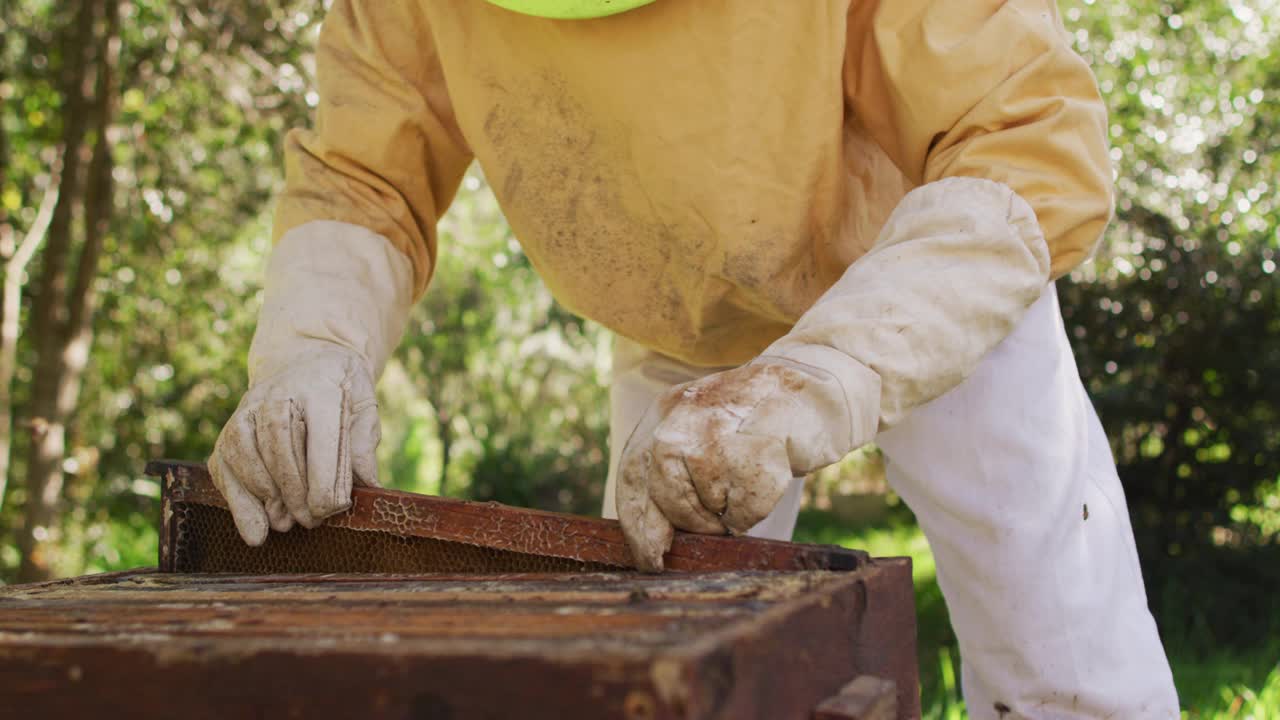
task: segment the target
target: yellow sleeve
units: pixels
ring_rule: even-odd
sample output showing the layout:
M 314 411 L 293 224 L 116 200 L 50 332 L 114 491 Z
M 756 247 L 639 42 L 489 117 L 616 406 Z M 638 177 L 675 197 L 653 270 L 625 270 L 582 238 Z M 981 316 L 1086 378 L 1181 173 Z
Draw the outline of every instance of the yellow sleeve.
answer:
M 846 94 L 855 117 L 913 182 L 921 184 L 956 176 L 984 178 L 1007 184 L 1034 209 L 1052 256 L 1051 277 L 1061 277 L 1090 255 L 1112 214 L 1113 178 L 1108 156 L 1106 111 L 1086 62 L 1072 50 L 1054 0 L 882 0 L 878 2 L 855 2 L 850 12 L 845 74 Z
M 277 208 L 273 233 L 276 240 L 292 229 L 314 220 L 333 220 L 362 226 L 387 238 L 412 261 L 416 298 L 426 289 L 436 259 L 436 222 L 448 207 L 472 157 L 456 123 L 422 3 L 409 0 L 335 0 L 322 26 L 317 51 L 319 102 L 315 129 L 290 131 L 285 146 L 286 186 Z

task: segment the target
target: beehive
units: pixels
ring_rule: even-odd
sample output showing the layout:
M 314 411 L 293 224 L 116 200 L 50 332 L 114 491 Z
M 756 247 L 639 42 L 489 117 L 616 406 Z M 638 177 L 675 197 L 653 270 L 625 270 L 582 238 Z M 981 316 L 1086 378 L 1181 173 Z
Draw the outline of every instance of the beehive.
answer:
M 160 571 L 148 569 L 0 589 L 0 717 L 267 718 L 462 719 L 782 720 L 808 718 L 851 720 L 919 717 L 910 562 L 821 546 L 680 535 L 666 561 L 682 571 L 653 576 L 628 570 L 629 557 L 615 522 L 380 491 L 360 490 L 352 511 L 315 530 L 275 534 L 264 548 L 246 549 L 202 467 L 164 462 L 150 468 L 166 477 Z M 858 691 L 833 699 L 832 695 L 848 685 Z
M 507 718 L 561 720 L 569 718 L 775 720 L 808 718 L 816 705 L 858 674 L 896 679 L 903 717 L 912 717 L 914 697 L 914 638 L 908 566 L 898 561 L 871 564 L 856 571 L 747 572 L 650 575 L 635 573 L 553 574 L 496 576 L 192 575 L 140 571 L 0 589 L 0 705 L 6 717 L 262 718 Z

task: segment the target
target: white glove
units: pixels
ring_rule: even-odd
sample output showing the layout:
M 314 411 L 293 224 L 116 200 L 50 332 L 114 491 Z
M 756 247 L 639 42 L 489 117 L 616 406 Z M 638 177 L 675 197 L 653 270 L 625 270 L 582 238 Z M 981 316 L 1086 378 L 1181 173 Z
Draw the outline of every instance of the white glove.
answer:
M 907 195 L 891 215 L 872 249 L 849 269 L 787 333 L 752 363 L 671 389 L 655 401 L 631 436 L 621 457 L 617 495 L 618 516 L 636 563 L 643 570 L 660 571 L 675 528 L 702 533 L 744 532 L 769 514 L 791 480 L 837 461 L 901 419 L 907 411 L 957 386 L 1008 333 L 1049 282 L 1049 250 L 1030 205 L 1003 184 L 971 178 L 952 178 L 920 187 Z
M 834 462 L 871 439 L 875 431 L 874 414 L 851 414 L 842 381 L 822 368 L 781 358 L 761 357 L 749 364 L 675 387 L 657 398 L 632 434 L 620 461 L 617 490 L 617 513 L 635 561 L 641 570 L 656 571 L 663 569 L 662 555 L 670 548 L 674 526 L 686 531 L 714 534 L 742 534 L 766 517 L 781 498 L 791 481 Z M 880 380 L 866 369 L 843 380 L 864 385 L 857 392 L 875 398 Z
M 409 260 L 383 237 L 356 225 L 318 220 L 291 230 L 277 243 L 267 268 L 264 301 L 249 357 L 249 389 L 221 433 L 208 464 L 212 479 L 227 501 L 242 538 L 254 547 L 264 542 L 269 528 L 287 532 L 295 522 L 311 529 L 325 518 L 349 508 L 352 482 L 378 486 L 375 451 L 381 435 L 373 386 L 402 335 L 412 301 L 412 272 Z

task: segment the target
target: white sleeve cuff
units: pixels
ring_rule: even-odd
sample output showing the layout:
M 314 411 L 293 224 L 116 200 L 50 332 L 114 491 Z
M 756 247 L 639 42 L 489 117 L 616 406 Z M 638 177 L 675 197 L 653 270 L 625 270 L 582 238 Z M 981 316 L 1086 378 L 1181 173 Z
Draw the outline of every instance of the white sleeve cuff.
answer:
M 295 353 L 290 349 L 301 339 L 327 341 L 352 349 L 365 359 L 373 376 L 378 378 L 403 334 L 413 302 L 413 274 L 411 261 L 384 237 L 360 226 L 335 221 L 321 220 L 306 223 L 287 232 L 274 247 L 266 270 L 264 300 L 250 353 L 250 381 L 263 374 L 270 374 Z

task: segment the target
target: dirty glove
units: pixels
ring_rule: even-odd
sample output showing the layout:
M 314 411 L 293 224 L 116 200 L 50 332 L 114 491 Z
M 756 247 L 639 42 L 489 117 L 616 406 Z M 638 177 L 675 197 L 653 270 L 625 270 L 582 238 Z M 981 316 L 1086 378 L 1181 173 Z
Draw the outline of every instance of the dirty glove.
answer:
M 660 571 L 675 528 L 702 533 L 742 533 L 767 516 L 791 480 L 833 463 L 901 420 L 907 412 L 957 386 L 1006 335 L 1048 285 L 1050 253 L 1031 207 L 1004 184 L 972 178 L 951 178 L 923 186 L 909 193 L 891 215 L 872 249 L 843 275 L 787 333 L 750 364 L 676 387 L 655 400 L 629 439 L 619 464 L 617 512 L 636 564 L 643 570 Z
M 291 230 L 276 245 L 266 272 L 264 301 L 249 356 L 249 389 L 221 433 L 208 464 L 214 483 L 226 500 L 243 540 L 254 547 L 264 542 L 269 528 L 287 532 L 295 522 L 309 528 L 350 506 L 352 483 L 378 486 L 375 451 L 381 434 L 373 385 L 403 333 L 412 299 L 412 272 L 408 259 L 382 237 L 356 225 L 318 220 Z
M 875 431 L 874 415 L 851 413 L 841 379 L 821 367 L 783 358 L 759 357 L 750 364 L 671 388 L 651 405 L 633 433 L 622 456 L 617 489 L 618 516 L 637 565 L 644 570 L 662 570 L 662 556 L 670 547 L 674 529 L 713 534 L 743 534 L 767 516 L 783 495 L 791 480 L 833 463 L 871 439 Z M 875 397 L 879 380 L 864 368 L 842 381 L 860 384 L 859 393 Z

